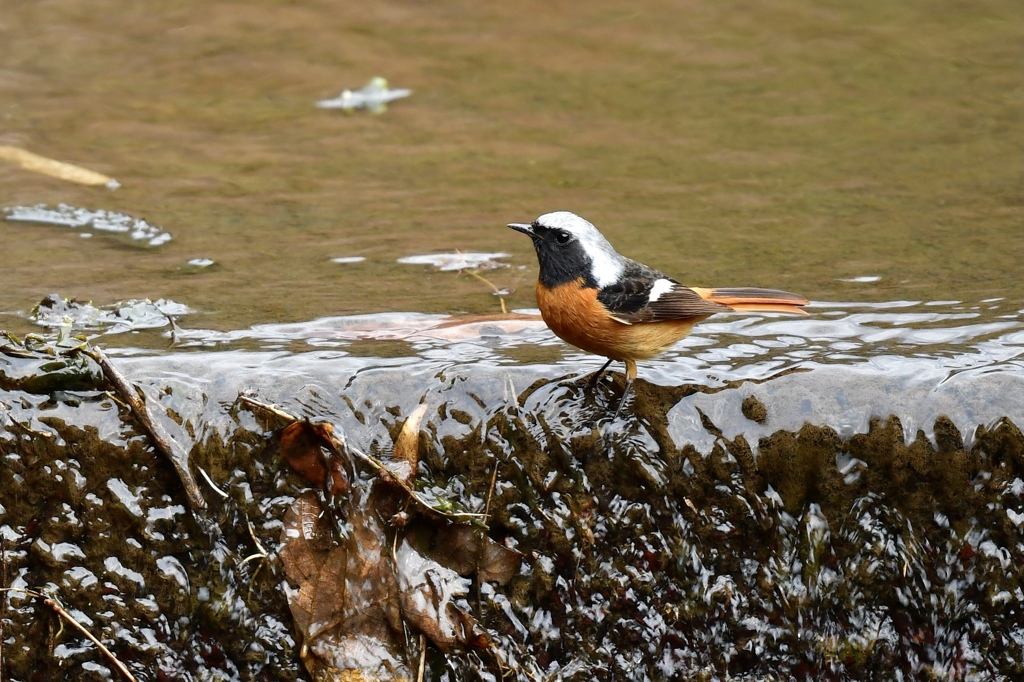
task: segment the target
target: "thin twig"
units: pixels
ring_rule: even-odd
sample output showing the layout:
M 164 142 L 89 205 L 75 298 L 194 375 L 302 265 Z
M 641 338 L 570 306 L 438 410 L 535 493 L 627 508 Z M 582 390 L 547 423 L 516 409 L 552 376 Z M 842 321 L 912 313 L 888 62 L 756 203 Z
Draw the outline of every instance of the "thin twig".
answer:
M 388 469 L 384 463 L 350 445 L 347 449 L 357 457 L 375 469 L 383 480 L 398 486 L 408 495 L 429 511 L 454 520 L 480 522 L 482 515 L 477 513 L 449 511 L 437 508 L 428 500 Z
M 223 499 L 229 499 L 229 494 L 217 486 L 213 481 L 205 470 L 201 467 L 197 465 L 197 469 L 202 477 L 211 489 Z
M 133 682 L 139 681 L 127 668 L 100 640 L 93 635 L 82 625 L 53 598 L 34 590 L 19 588 L 0 588 L 4 592 L 17 591 L 41 599 L 44 604 L 50 608 L 97 646 L 100 650 L 125 677 Z
M 6 553 L 6 545 L 4 537 L 0 537 L 0 566 L 2 566 L 2 570 L 0 570 L 0 589 L 6 589 L 8 584 L 8 567 Z M 0 604 L 0 680 L 3 680 L 3 662 L 4 622 L 6 618 L 7 604 L 7 600 L 5 597 Z
M 166 312 L 167 311 L 160 310 L 167 320 L 170 326 L 170 334 L 171 346 L 174 346 L 177 342 L 177 334 L 179 329 L 174 317 Z
M 269 554 L 256 535 L 255 529 L 251 521 L 246 516 L 246 521 L 249 533 L 256 547 L 257 552 L 245 558 L 240 562 L 239 567 L 244 568 L 250 561 L 259 561 L 259 563 L 249 578 L 248 593 L 248 599 L 252 601 L 252 594 L 253 586 L 260 571 L 265 566 L 269 565 Z
M 510 376 L 507 380 L 507 387 L 508 393 L 506 397 L 506 402 L 510 397 L 514 408 L 518 410 L 520 406 L 518 401 L 518 397 L 514 385 L 513 381 Z
M 268 560 L 269 554 L 258 538 L 251 520 L 245 518 L 250 536 L 254 543 L 257 550 L 257 552 L 247 557 L 241 561 L 240 566 L 244 566 L 251 561 L 258 560 Z
M 465 269 L 464 272 L 484 283 L 491 288 L 494 293 L 498 296 L 502 311 L 503 314 L 507 314 L 507 310 L 502 290 L 487 279 L 474 270 Z
M 300 419 L 270 404 L 261 402 L 247 395 L 241 394 L 238 397 L 238 401 L 250 407 L 254 407 L 261 410 L 268 412 L 281 419 L 290 422 L 294 422 Z
M 417 682 L 423 682 L 425 670 L 425 657 L 426 653 L 425 638 L 422 632 L 419 636 L 420 651 L 420 655 L 417 679 Z
M 495 456 L 495 461 L 485 506 L 485 508 L 482 520 L 485 525 L 487 523 L 489 516 L 489 511 L 492 499 L 492 497 L 496 487 L 496 481 L 499 461 Z
M 160 423 L 153 419 L 139 390 L 115 367 L 100 349 L 82 348 L 81 351 L 99 364 L 106 378 L 116 390 L 120 398 L 126 402 L 137 419 L 149 434 L 155 446 L 174 466 L 185 489 L 194 510 L 206 509 L 207 505 L 189 468 L 189 456 L 182 446 L 170 436 Z
M 8 410 L 4 408 L 5 423 L 11 427 L 16 428 L 29 435 L 50 440 L 54 438 L 52 434 L 36 430 L 28 426 L 17 421 L 11 417 Z M 6 408 L 6 406 L 1 407 Z
M 246 518 L 247 527 L 251 538 L 261 556 L 268 558 L 269 554 L 256 535 L 254 526 L 250 520 Z

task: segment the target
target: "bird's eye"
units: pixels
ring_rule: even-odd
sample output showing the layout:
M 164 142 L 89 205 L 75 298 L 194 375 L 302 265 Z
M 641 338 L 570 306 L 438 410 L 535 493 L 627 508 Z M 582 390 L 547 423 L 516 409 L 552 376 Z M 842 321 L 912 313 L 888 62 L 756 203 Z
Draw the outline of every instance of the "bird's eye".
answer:
M 562 231 L 556 233 L 555 238 L 558 244 L 563 245 L 567 244 L 573 239 L 570 233 Z

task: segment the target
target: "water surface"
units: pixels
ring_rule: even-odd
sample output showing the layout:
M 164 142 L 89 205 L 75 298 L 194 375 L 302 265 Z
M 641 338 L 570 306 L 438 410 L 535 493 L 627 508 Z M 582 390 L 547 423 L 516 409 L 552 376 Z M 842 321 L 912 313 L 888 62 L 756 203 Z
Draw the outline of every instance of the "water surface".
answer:
M 474 512 L 493 496 L 491 536 L 527 557 L 507 589 L 478 583 L 466 603 L 506 658 L 465 651 L 427 657 L 427 679 L 487 679 L 512 669 L 520 679 L 922 679 L 1019 679 L 1024 658 L 1019 556 L 1024 549 L 1024 444 L 1022 426 L 1024 146 L 1021 124 L 1024 12 L 1019 2 L 833 2 L 513 4 L 161 3 L 55 1 L 11 4 L 0 17 L 0 142 L 101 171 L 122 183 L 118 189 L 80 187 L 0 163 L 0 208 L 65 205 L 144 221 L 161 238 L 154 244 L 107 230 L 0 220 L 0 327 L 17 332 L 80 333 L 106 348 L 228 499 L 206 489 L 211 511 L 193 516 L 168 464 L 93 374 L 81 377 L 52 358 L 0 354 L 0 525 L 11 586 L 52 588 L 143 679 L 306 679 L 276 557 L 284 512 L 309 485 L 280 464 L 275 429 L 234 404 L 248 390 L 301 416 L 331 422 L 359 448 L 386 455 L 401 422 L 423 401 L 428 405 L 420 441 L 422 489 Z M 643 365 L 625 420 L 608 422 L 623 385 L 618 373 L 588 392 L 583 378 L 602 361 L 567 348 L 534 319 L 460 321 L 502 309 L 531 313 L 536 264 L 529 242 L 503 226 L 561 208 L 587 216 L 624 252 L 695 286 L 756 285 L 794 290 L 813 300 L 808 318 L 719 316 L 667 353 Z M 109 679 L 113 674 L 89 643 L 65 633 L 35 601 L 12 596 L 4 619 L 6 677 L 25 680 L 59 662 L 64 679 Z M 319 110 L 314 104 L 379 75 L 414 92 L 379 115 Z M 55 314 L 30 318 L 31 308 L 52 292 L 93 307 L 56 303 Z M 485 254 L 484 270 L 452 270 L 453 254 Z M 415 669 L 418 640 L 411 634 L 401 655 Z M 259 543 L 270 551 L 267 563 L 244 563 Z
M 783 2 L 770 7 L 690 2 L 648 3 L 639 8 L 592 2 L 587 7 L 442 5 L 395 2 L 369 7 L 325 3 L 240 5 L 176 2 L 145 9 L 121 2 L 14 4 L 0 23 L 3 128 L 0 141 L 104 172 L 122 182 L 121 189 L 80 188 L 0 164 L 0 206 L 55 204 L 119 211 L 172 233 L 172 242 L 150 251 L 52 229 L 4 223 L 0 311 L 25 312 L 47 292 L 105 304 L 128 298 L 174 299 L 203 313 L 203 326 L 227 330 L 259 323 L 303 321 L 326 315 L 392 311 L 441 313 L 497 311 L 489 289 L 471 278 L 451 278 L 395 261 L 434 250 L 510 252 L 513 268 L 492 278 L 499 287 L 514 289 L 512 307 L 531 306 L 534 261 L 527 241 L 502 226 L 562 208 L 591 218 L 625 252 L 694 285 L 777 285 L 819 300 L 963 300 L 974 303 L 998 295 L 1024 305 L 1016 272 L 1024 256 L 1020 64 L 1024 56 L 1024 19 L 1019 3 L 831 3 Z M 315 108 L 315 101 L 361 85 L 376 74 L 415 92 L 382 115 L 347 115 Z M 880 278 L 869 287 L 840 281 L 865 276 Z M 199 271 L 186 265 L 194 257 L 217 262 Z M 337 264 L 330 259 L 363 255 L 364 263 Z

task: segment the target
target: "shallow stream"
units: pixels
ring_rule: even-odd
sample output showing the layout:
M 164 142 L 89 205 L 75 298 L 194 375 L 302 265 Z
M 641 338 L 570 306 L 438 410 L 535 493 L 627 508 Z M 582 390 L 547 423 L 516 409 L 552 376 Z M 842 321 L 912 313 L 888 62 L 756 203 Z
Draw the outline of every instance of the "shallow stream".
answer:
M 480 5 L 176 2 L 148 5 L 70 0 L 6 6 L 0 18 L 0 142 L 113 176 L 120 188 L 84 187 L 0 162 L 0 325 L 40 352 L 0 343 L 0 576 L 7 587 L 0 637 L 3 680 L 119 679 L 108 658 L 25 588 L 50 593 L 141 680 L 242 679 L 414 679 L 422 664 L 426 679 L 1018 679 L 1024 675 L 1024 289 L 1022 85 L 1024 12 L 1018 3 L 907 2 L 729 4 L 694 2 Z M 487 635 L 446 648 L 405 608 L 381 627 L 380 656 L 340 671 L 299 633 L 290 603 L 296 583 L 282 562 L 291 511 L 312 485 L 282 462 L 279 423 L 237 402 L 240 392 L 335 429 L 353 447 L 387 461 L 404 422 L 424 402 L 415 490 L 443 507 L 481 515 L 475 531 L 522 556 L 509 581 L 487 580 L 436 555 L 452 519 L 415 506 L 375 506 L 377 473 L 356 466 L 347 504 L 382 551 L 376 570 L 397 572 L 421 555 L 461 577 L 437 584 Z M 590 392 L 585 378 L 603 362 L 562 345 L 532 314 L 536 262 L 528 241 L 503 226 L 561 208 L 589 217 L 621 251 L 693 285 L 770 285 L 810 297 L 809 317 L 717 316 L 661 357 L 644 363 L 624 419 L 608 420 L 622 389 L 621 368 Z M 91 363 L 53 344 L 70 333 L 104 349 L 189 454 L 209 509 L 194 513 L 175 472 Z M 413 92 L 381 113 L 318 110 L 315 103 L 379 76 Z M 337 629 L 373 605 L 353 603 Z

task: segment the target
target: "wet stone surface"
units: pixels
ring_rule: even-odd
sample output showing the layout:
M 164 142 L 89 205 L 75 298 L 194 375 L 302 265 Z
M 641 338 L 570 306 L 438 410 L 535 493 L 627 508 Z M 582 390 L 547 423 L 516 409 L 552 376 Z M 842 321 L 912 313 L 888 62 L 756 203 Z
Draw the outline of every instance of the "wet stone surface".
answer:
M 427 650 L 426 679 L 756 679 L 1015 679 L 1024 673 L 1024 575 L 1024 440 L 1019 402 L 1024 376 L 1007 370 L 927 382 L 910 360 L 905 369 L 810 365 L 763 380 L 664 386 L 640 379 L 628 419 L 609 424 L 605 415 L 622 390 L 618 374 L 588 394 L 585 380 L 554 368 L 396 358 L 388 365 L 331 351 L 296 353 L 225 351 L 114 358 L 121 369 L 167 412 L 167 429 L 192 447 L 193 463 L 229 494 L 226 500 L 204 487 L 210 510 L 194 517 L 171 466 L 158 456 L 121 406 L 93 386 L 4 385 L 0 439 L 0 522 L 8 586 L 51 593 L 141 679 L 309 679 L 285 594 L 286 577 L 278 554 L 286 511 L 309 486 L 278 457 L 275 425 L 234 403 L 242 389 L 300 416 L 329 421 L 359 448 L 386 458 L 406 417 L 425 400 L 417 489 L 462 511 L 488 512 L 489 537 L 525 555 L 516 575 L 505 585 L 475 580 L 457 602 L 489 634 L 491 649 Z M 38 601 L 16 591 L 7 594 L 3 623 L 5 675 L 12 680 L 117 678 L 106 658 Z M 418 633 L 406 623 L 396 636 L 407 645 L 406 670 L 418 669 Z M 409 528 L 381 518 L 388 545 L 401 545 Z M 31 360 L 5 357 L 5 377 Z M 369 487 L 373 474 L 363 468 L 354 486 Z M 411 526 L 430 520 L 410 506 Z

